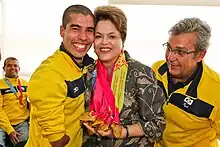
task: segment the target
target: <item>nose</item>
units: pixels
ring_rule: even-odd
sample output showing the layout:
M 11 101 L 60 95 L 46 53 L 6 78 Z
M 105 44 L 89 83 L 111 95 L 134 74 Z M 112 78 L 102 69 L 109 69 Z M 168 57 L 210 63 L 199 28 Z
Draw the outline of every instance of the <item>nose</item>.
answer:
M 82 30 L 79 34 L 79 39 L 83 41 L 87 40 L 87 36 L 85 31 Z
M 102 44 L 107 44 L 109 41 L 107 36 L 104 36 L 102 42 Z
M 171 61 L 175 61 L 177 57 L 175 52 L 167 52 L 166 55 L 168 60 Z

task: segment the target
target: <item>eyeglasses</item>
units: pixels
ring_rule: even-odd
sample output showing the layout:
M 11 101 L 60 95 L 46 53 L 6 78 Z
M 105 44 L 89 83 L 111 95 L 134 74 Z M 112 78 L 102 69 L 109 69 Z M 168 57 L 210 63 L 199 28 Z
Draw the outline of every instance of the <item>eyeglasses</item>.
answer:
M 197 52 L 198 51 L 189 51 L 181 47 L 178 47 L 173 49 L 169 43 L 167 42 L 163 44 L 163 46 L 167 53 L 171 53 L 171 52 L 178 56 L 179 57 L 183 57 L 189 54 Z

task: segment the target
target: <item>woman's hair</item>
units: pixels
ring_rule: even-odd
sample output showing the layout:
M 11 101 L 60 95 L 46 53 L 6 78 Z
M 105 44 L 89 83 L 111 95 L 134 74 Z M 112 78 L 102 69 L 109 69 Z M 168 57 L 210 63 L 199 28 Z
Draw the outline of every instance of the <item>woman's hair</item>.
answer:
M 100 6 L 96 8 L 94 12 L 95 18 L 95 27 L 99 21 L 104 20 L 109 20 L 114 24 L 116 28 L 120 33 L 123 43 L 125 42 L 127 33 L 127 19 L 123 11 L 117 7 L 108 5 L 109 6 Z
M 211 35 L 211 29 L 209 25 L 205 22 L 201 20 L 198 18 L 186 18 L 180 21 L 172 27 L 169 31 L 170 34 L 173 35 L 178 35 L 184 33 L 190 33 L 195 32 L 197 35 L 196 49 L 197 51 L 206 50 L 209 46 L 209 42 Z

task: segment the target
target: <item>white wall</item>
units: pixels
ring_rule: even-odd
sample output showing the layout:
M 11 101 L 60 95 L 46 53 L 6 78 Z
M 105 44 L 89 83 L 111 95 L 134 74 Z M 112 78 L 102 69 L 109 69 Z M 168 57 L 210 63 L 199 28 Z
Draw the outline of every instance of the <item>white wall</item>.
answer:
M 136 5 L 134 4 L 143 5 L 182 5 L 187 6 L 185 5 L 190 6 L 220 6 L 220 1 L 218 0 L 109 0 L 109 4 L 125 4 Z
M 3 38 L 4 38 L 3 31 L 3 23 L 4 25 L 3 21 L 4 23 L 3 19 L 4 21 L 3 17 L 4 19 L 3 14 L 3 0 L 0 0 L 0 50 L 2 53 L 3 43 L 4 43 Z M 2 73 L 2 68 L 1 68 L 2 66 L 2 62 L 0 62 L 0 78 Z
M 157 60 L 164 59 L 164 55 L 165 51 L 163 49 L 162 44 L 168 41 L 168 31 L 173 24 L 177 23 L 181 19 L 188 17 L 198 17 L 207 22 L 212 28 L 212 35 L 210 48 L 209 48 L 205 58 L 205 62 L 212 68 L 216 70 L 216 71 L 220 73 L 220 65 L 219 67 L 220 60 L 219 55 L 220 51 L 219 47 L 220 29 L 220 23 L 217 18 L 220 13 L 220 7 L 210 7 L 176 6 L 170 6 L 148 5 L 116 5 L 119 7 L 125 12 L 128 18 L 128 34 L 127 40 L 125 45 L 125 49 L 127 49 L 133 57 L 150 66 Z

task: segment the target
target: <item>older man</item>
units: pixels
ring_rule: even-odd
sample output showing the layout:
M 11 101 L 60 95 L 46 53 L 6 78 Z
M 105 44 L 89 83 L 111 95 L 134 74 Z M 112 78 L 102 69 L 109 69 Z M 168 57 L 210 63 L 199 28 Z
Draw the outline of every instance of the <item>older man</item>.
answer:
M 213 70 L 205 64 L 203 60 L 208 48 L 211 35 L 211 29 L 208 24 L 198 18 L 187 18 L 180 21 L 170 29 L 170 36 L 167 42 L 163 44 L 166 51 L 166 61 L 160 61 L 154 64 L 153 67 L 162 88 L 167 97 L 167 101 L 164 105 L 164 109 L 166 117 L 166 128 L 163 135 L 163 141 L 157 144 L 157 146 L 176 147 L 218 147 L 217 139 L 220 138 L 220 76 Z

